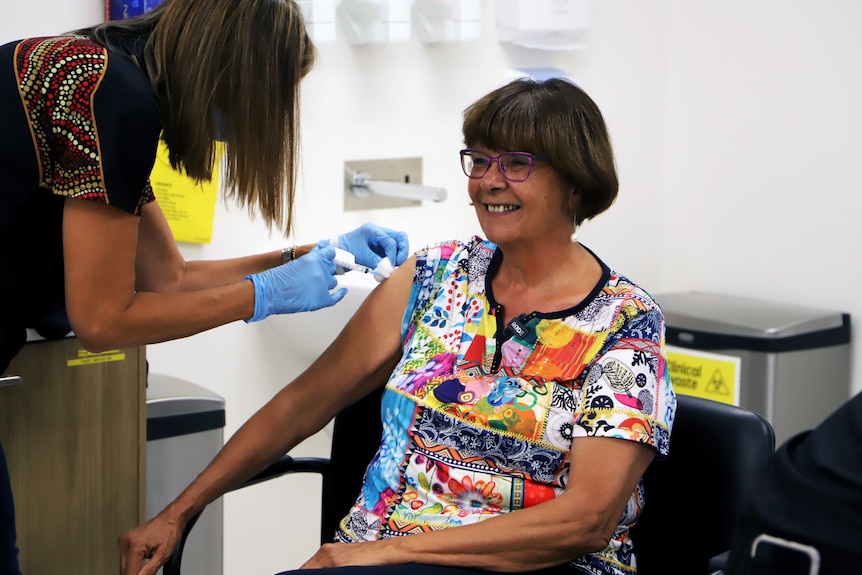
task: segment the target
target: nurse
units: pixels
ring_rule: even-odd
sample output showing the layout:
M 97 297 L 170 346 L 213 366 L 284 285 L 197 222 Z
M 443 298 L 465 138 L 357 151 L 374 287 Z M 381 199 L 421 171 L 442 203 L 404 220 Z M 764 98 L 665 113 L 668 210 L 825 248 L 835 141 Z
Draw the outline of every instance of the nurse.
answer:
M 210 180 L 218 138 L 225 138 L 225 186 L 228 197 L 273 228 L 291 231 L 299 138 L 299 83 L 312 67 L 316 54 L 296 4 L 290 0 L 167 0 L 150 13 L 132 19 L 110 22 L 60 37 L 24 39 L 0 47 L 0 295 L 0 374 L 24 344 L 28 327 L 48 338 L 62 337 L 72 330 L 86 349 L 96 351 L 180 339 L 236 320 L 257 321 L 270 315 L 318 309 L 338 303 L 346 291 L 336 289 L 334 247 L 324 242 L 220 261 L 184 261 L 148 180 L 161 136 L 167 145 L 171 164 L 195 180 Z M 406 234 L 367 224 L 330 242 L 354 254 L 358 263 L 375 269 L 384 256 L 397 266 L 408 256 Z M 5 460 L 0 447 L 0 575 L 19 573 L 10 487 Z

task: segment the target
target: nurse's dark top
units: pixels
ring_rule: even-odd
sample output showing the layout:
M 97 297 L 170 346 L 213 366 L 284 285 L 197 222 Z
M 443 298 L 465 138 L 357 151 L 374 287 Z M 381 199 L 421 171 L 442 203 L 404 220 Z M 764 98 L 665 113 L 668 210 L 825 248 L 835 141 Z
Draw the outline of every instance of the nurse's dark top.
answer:
M 63 337 L 70 331 L 65 312 L 62 219 L 64 201 L 68 198 L 106 203 L 138 216 L 142 205 L 154 199 L 148 178 L 154 162 L 161 126 L 158 99 L 143 72 L 133 62 L 130 51 L 112 52 L 82 36 L 25 39 L 0 46 L 0 236 L 0 375 L 26 340 L 26 328 L 32 328 L 47 339 Z

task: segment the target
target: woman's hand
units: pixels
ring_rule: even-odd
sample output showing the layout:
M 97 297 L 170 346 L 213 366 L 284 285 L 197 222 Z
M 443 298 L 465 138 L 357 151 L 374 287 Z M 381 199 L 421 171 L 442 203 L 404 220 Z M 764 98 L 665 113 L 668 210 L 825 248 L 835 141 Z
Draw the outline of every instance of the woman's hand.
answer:
M 336 267 L 333 261 L 335 250 L 330 246 L 315 248 L 307 254 L 293 261 L 248 277 L 253 282 L 255 295 L 254 314 L 247 322 L 259 321 L 273 314 L 291 313 L 314 310 L 334 305 L 343 298 L 347 290 L 343 288 L 330 292 L 338 285 L 335 277 Z
M 119 543 L 121 555 L 121 575 L 155 575 L 160 567 L 165 564 L 179 541 L 184 525 L 174 520 L 169 520 L 159 515 L 138 527 L 124 533 L 120 536 Z
M 383 257 L 387 257 L 394 266 L 399 266 L 405 261 L 409 254 L 409 244 L 406 233 L 386 228 L 370 223 L 366 223 L 355 230 L 338 236 L 336 246 L 353 254 L 358 264 L 375 269 Z

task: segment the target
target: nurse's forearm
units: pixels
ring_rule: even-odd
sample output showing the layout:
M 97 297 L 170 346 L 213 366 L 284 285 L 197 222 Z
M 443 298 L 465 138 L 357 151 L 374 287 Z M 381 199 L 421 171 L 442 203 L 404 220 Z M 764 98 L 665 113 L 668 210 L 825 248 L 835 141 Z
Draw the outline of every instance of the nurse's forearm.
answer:
M 72 329 L 84 347 L 91 351 L 101 351 L 121 347 L 157 343 L 189 336 L 235 321 L 250 318 L 254 312 L 254 287 L 251 281 L 240 281 L 229 285 L 200 291 L 180 293 L 162 293 L 136 292 L 127 306 L 117 308 L 91 300 L 87 309 L 68 309 Z
M 261 254 L 222 260 L 197 260 L 187 262 L 182 274 L 177 280 L 176 284 L 170 287 L 170 291 L 183 292 L 193 291 L 228 285 L 241 281 L 248 275 L 261 272 L 283 264 L 282 249 Z M 297 258 L 306 254 L 314 248 L 315 244 L 307 244 L 300 246 L 296 246 L 295 254 Z

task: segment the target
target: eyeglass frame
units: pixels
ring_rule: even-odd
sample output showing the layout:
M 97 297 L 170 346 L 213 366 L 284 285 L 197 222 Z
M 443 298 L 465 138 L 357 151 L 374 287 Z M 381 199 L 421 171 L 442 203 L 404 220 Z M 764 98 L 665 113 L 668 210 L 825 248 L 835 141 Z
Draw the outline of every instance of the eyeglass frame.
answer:
M 513 151 L 503 153 L 495 157 L 478 150 L 466 148 L 459 151 L 461 162 L 462 171 L 469 179 L 480 179 L 484 177 L 490 169 L 491 166 L 495 161 L 501 174 L 507 181 L 516 182 L 522 182 L 527 180 L 531 174 L 534 160 L 543 161 L 549 161 L 550 158 L 525 152 Z M 522 157 L 528 159 L 528 168 L 526 176 L 522 179 L 513 179 L 507 175 L 507 171 L 500 162 L 501 157 L 512 155 Z M 473 175 L 468 172 L 464 163 L 464 158 L 472 153 L 476 153 L 488 158 L 489 161 L 484 172 L 480 175 Z

